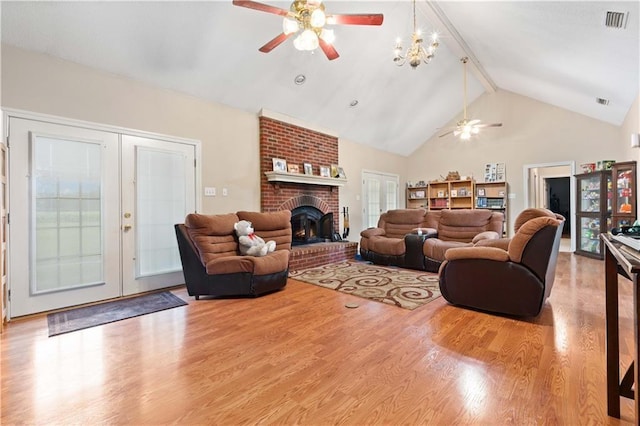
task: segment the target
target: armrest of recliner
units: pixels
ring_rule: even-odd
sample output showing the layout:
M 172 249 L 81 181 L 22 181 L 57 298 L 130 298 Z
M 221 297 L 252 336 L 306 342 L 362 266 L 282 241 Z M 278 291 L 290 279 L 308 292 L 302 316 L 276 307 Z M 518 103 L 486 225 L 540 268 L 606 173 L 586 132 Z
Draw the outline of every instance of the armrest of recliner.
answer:
M 498 239 L 483 239 L 478 241 L 474 246 L 485 247 L 492 247 L 502 249 L 507 251 L 511 238 L 500 238 Z
M 477 243 L 482 240 L 496 240 L 500 238 L 500 236 L 497 232 L 493 231 L 485 231 L 478 234 L 472 239 L 472 243 L 476 244 Z
M 468 259 L 482 259 L 506 262 L 510 260 L 509 254 L 507 251 L 493 247 L 477 247 L 470 247 L 450 248 L 445 253 L 445 259 L 449 261 L 453 260 Z
M 386 235 L 386 231 L 384 229 L 380 228 L 369 228 L 364 230 L 360 232 L 361 237 L 369 238 L 375 236 L 382 236 Z

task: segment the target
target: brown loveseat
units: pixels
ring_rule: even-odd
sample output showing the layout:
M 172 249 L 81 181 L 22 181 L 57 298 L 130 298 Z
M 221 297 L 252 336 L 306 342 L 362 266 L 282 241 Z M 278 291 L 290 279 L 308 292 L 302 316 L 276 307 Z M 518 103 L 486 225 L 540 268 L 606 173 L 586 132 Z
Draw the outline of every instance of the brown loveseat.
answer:
M 390 265 L 437 272 L 447 249 L 454 247 L 472 246 L 483 239 L 497 239 L 501 236 L 504 218 L 502 213 L 479 209 L 444 210 L 430 211 L 423 209 L 397 209 L 381 214 L 377 228 L 370 228 L 361 232 L 360 251 L 362 258 L 377 264 Z
M 247 212 L 243 211 L 235 213 L 214 215 L 188 214 L 184 224 L 176 224 L 175 228 L 188 294 L 198 300 L 201 295 L 220 296 L 257 296 L 283 288 L 287 283 L 289 257 L 292 237 L 290 219 L 291 213 L 287 210 L 270 213 Z M 276 250 L 262 257 L 244 256 L 240 255 L 237 236 L 234 231 L 234 224 L 242 219 L 252 222 L 256 234 L 266 241 L 272 240 L 276 242 Z

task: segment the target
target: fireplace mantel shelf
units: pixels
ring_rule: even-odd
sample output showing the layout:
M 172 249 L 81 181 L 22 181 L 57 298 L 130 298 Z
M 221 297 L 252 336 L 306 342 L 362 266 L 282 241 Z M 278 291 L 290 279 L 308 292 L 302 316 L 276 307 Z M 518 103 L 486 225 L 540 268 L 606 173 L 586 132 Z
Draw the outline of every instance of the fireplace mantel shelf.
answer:
M 347 178 L 338 178 L 324 177 L 316 175 L 309 175 L 297 173 L 291 173 L 276 171 L 265 172 L 268 181 L 274 183 L 293 183 L 313 185 L 322 185 L 336 187 L 344 186 L 347 182 Z

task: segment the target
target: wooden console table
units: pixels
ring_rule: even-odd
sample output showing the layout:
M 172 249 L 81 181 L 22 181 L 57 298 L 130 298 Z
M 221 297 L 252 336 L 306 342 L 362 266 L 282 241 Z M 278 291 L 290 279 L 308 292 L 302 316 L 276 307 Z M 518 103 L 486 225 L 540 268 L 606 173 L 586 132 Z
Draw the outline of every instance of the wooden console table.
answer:
M 640 273 L 640 262 L 618 248 L 621 244 L 610 238 L 609 234 L 600 234 L 601 239 L 604 243 L 605 253 L 605 283 L 606 317 L 606 369 L 607 391 L 607 411 L 609 416 L 620 418 L 620 395 L 634 400 L 634 425 L 640 425 L 640 393 L 637 388 L 640 383 L 640 369 L 634 367 L 640 359 L 640 341 L 639 337 L 640 305 L 639 301 L 640 293 L 638 287 L 638 273 Z M 627 277 L 633 282 L 633 326 L 634 330 L 633 361 L 620 381 L 619 317 L 618 300 L 618 276 L 619 272 Z M 636 392 L 631 388 L 636 383 Z

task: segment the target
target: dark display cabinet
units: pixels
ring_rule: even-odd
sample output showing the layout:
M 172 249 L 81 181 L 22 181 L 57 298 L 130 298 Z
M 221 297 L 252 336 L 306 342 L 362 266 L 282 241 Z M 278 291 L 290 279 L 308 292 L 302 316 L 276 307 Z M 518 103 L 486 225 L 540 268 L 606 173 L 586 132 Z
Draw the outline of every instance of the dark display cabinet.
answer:
M 590 173 L 575 175 L 577 188 L 576 227 L 577 244 L 575 253 L 581 255 L 603 259 L 603 244 L 599 237 L 600 233 L 606 233 L 611 227 L 613 192 L 612 173 L 609 169 Z
M 636 161 L 629 161 L 627 162 L 617 162 L 613 164 L 612 169 L 613 188 L 612 211 L 612 227 L 631 226 L 636 219 Z

